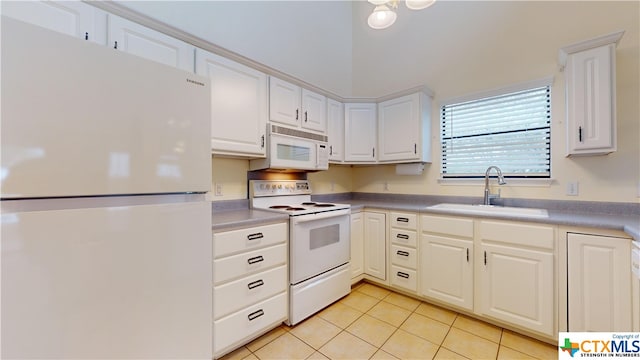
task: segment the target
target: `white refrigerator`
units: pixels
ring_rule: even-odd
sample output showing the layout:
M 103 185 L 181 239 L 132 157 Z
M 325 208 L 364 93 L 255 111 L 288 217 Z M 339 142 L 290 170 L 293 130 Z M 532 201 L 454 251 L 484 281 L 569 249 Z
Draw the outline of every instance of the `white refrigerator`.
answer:
M 102 46 L 3 17 L 1 21 L 1 145 L 0 186 L 1 236 L 0 357 L 8 359 L 34 358 L 61 359 L 212 359 L 212 271 L 211 208 L 204 195 L 211 187 L 209 80 Z

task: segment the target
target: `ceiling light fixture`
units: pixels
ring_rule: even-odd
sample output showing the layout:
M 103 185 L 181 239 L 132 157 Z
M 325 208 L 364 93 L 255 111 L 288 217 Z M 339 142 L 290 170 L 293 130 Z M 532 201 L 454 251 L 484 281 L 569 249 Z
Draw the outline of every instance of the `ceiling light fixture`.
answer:
M 368 25 L 374 29 L 384 29 L 389 27 L 396 21 L 397 15 L 392 9 L 397 9 L 399 0 L 368 0 L 369 3 L 376 5 L 372 13 L 368 18 Z M 432 5 L 437 0 L 406 0 L 405 3 L 408 8 L 412 10 L 419 10 L 424 9 Z

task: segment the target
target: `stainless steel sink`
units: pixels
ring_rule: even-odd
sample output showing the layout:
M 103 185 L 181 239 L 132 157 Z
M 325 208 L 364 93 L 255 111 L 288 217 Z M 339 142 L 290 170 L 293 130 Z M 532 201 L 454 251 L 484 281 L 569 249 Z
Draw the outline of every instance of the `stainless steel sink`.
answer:
M 513 207 L 508 207 L 491 205 L 442 203 L 433 206 L 429 206 L 428 209 L 441 210 L 456 213 L 474 215 L 503 215 L 517 217 L 522 217 L 547 218 L 548 216 L 547 209 Z

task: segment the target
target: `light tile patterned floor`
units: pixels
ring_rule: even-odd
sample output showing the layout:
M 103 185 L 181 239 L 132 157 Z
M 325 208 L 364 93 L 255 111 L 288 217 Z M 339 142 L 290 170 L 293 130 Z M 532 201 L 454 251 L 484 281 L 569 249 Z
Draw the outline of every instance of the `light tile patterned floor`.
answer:
M 293 327 L 282 325 L 250 343 L 225 356 L 223 360 L 240 359 L 411 359 L 557 359 L 557 347 L 524 336 L 406 296 L 392 292 L 369 283 L 360 283 L 353 287 L 351 294 L 303 322 Z

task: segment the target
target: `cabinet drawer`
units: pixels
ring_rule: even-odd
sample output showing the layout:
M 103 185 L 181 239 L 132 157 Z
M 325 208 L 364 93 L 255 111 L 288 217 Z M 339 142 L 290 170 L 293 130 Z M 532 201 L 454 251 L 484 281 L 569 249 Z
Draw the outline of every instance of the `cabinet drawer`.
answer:
M 391 285 L 400 287 L 409 290 L 413 291 L 417 291 L 417 273 L 416 271 L 392 265 L 391 268 Z
M 231 313 L 275 295 L 287 289 L 287 266 L 281 266 L 276 268 L 262 272 L 219 286 L 214 287 L 213 293 L 214 319 L 218 319 Z
M 395 244 L 416 248 L 417 244 L 417 233 L 416 231 L 400 229 L 391 229 L 390 234 L 392 243 Z
M 408 213 L 391 212 L 391 227 L 402 228 L 406 229 L 417 230 L 417 218 L 416 214 Z
M 213 328 L 214 338 L 214 356 L 219 355 L 221 351 L 227 350 L 232 345 L 239 345 L 242 340 L 250 337 L 260 332 L 285 320 L 287 316 L 287 294 L 284 292 L 257 304 L 253 305 L 214 322 Z
M 554 230 L 552 226 L 527 224 L 499 221 L 480 221 L 479 228 L 480 239 L 497 242 L 501 242 L 509 244 L 530 247 L 535 247 L 552 250 L 554 249 Z
M 285 242 L 288 236 L 288 228 L 287 223 L 274 224 L 230 231 L 213 234 L 213 243 L 214 259 L 243 251 L 250 250 L 275 244 Z
M 224 258 L 214 260 L 213 275 L 214 284 L 218 284 L 225 281 L 256 273 L 277 265 L 285 264 L 287 259 L 287 251 L 286 244 L 282 244 L 271 247 L 231 256 Z
M 460 237 L 473 238 L 474 232 L 473 219 L 469 218 L 464 218 L 441 216 L 423 215 L 421 218 L 421 228 L 423 232 L 437 233 L 447 235 L 451 235 Z
M 391 247 L 391 263 L 395 265 L 399 265 L 405 267 L 413 269 L 417 269 L 417 253 L 416 249 L 409 248 L 401 246 L 393 245 Z

